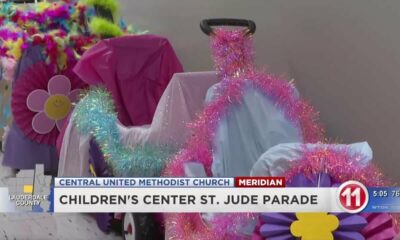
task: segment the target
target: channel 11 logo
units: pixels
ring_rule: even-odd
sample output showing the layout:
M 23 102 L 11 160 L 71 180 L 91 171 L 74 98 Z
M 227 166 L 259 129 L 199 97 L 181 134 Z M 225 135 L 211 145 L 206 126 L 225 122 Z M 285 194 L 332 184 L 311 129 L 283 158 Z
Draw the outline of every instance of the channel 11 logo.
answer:
M 348 181 L 342 184 L 341 184 L 338 190 L 338 202 L 340 206 L 345 212 L 350 213 L 358 213 L 362 211 L 367 205 L 368 204 L 369 196 L 367 188 L 361 183 L 357 181 Z

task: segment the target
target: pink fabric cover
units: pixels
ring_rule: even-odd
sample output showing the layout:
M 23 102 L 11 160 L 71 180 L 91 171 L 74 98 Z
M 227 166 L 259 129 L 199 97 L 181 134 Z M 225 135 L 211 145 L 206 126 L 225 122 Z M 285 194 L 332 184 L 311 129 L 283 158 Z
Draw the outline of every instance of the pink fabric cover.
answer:
M 112 93 L 116 106 L 120 121 L 123 125 L 128 126 L 142 125 L 151 123 L 158 102 L 174 73 L 183 71 L 182 66 L 171 45 L 167 39 L 159 36 L 145 34 L 147 35 L 131 35 L 103 40 L 88 50 L 76 65 L 74 71 L 82 80 L 90 85 L 103 85 Z
M 166 144 L 180 146 L 185 142 L 190 133 L 187 126 L 203 108 L 207 90 L 218 81 L 216 72 L 201 72 L 179 73 L 175 74 L 172 79 L 161 98 L 157 108 L 151 125 L 136 127 L 126 127 L 119 125 L 122 140 L 125 145 L 133 147 L 138 144 L 150 143 L 153 144 Z
M 126 126 L 134 126 L 150 124 L 161 96 L 168 84 L 174 73 L 182 72 L 183 68 L 172 47 L 167 39 L 159 36 L 146 34 L 147 35 L 131 35 L 103 40 L 89 49 L 75 66 L 74 71 L 82 80 L 90 85 L 101 85 L 106 87 L 111 93 L 115 102 L 120 122 Z M 59 154 L 67 123 L 57 139 L 57 149 Z

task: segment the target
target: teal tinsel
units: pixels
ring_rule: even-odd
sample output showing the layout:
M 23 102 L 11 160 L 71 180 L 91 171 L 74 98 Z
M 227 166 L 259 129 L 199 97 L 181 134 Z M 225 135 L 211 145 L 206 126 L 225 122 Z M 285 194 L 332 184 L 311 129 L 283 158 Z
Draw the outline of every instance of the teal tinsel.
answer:
M 91 89 L 80 102 L 76 105 L 73 117 L 73 120 L 80 134 L 91 134 L 99 145 L 106 160 L 112 171 L 115 176 L 141 176 L 146 177 L 159 176 L 164 167 L 169 156 L 173 153 L 173 149 L 165 146 L 161 146 L 143 145 L 137 146 L 133 149 L 126 147 L 120 140 L 120 134 L 117 125 L 117 116 L 112 98 L 108 92 L 101 88 L 97 87 Z
M 0 128 L 2 128 L 6 127 L 11 116 L 11 111 L 10 100 L 8 100 L 5 104 L 4 102 L 3 111 L 3 117 L 4 118 L 0 119 Z M 0 99 L 2 98 L 2 94 L 0 92 Z

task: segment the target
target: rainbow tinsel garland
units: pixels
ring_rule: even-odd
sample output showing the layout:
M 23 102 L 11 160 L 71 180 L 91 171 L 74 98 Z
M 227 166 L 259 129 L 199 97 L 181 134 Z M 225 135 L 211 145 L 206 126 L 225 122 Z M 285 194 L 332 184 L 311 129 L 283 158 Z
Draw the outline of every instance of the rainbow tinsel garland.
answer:
M 96 87 L 87 92 L 87 93 L 76 106 L 72 117 L 75 125 L 81 134 L 89 134 L 93 136 L 100 147 L 107 163 L 115 176 L 127 176 L 132 177 L 136 176 L 147 177 L 152 177 L 159 176 L 169 156 L 173 153 L 173 149 L 166 146 L 155 146 L 149 145 L 137 146 L 133 149 L 124 146 L 120 139 L 120 133 L 117 126 L 117 117 L 113 101 L 110 95 L 106 90 Z

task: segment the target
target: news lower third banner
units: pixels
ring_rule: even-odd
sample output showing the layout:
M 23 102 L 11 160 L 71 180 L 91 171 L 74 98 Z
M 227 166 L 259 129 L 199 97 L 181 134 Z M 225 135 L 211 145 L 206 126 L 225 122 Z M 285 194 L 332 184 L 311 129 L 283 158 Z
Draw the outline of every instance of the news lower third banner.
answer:
M 281 177 L 237 177 L 233 178 L 56 178 L 54 190 L 54 212 L 61 212 L 346 212 L 350 213 L 365 212 L 395 212 L 400 211 L 400 188 L 367 188 L 361 183 L 354 181 L 349 181 L 338 187 L 326 188 L 319 187 L 311 188 L 286 187 L 285 179 Z
M 85 213 L 104 212 L 155 212 L 159 213 L 174 212 L 314 212 L 346 212 L 350 213 L 367 212 L 400 212 L 400 188 L 384 187 L 374 187 L 368 188 L 356 181 L 348 181 L 337 187 L 286 187 L 285 179 L 281 177 L 246 177 L 224 178 L 55 178 L 54 182 L 49 179 L 40 177 L 38 181 L 17 179 L 9 182 L 7 187 L 0 187 L 0 197 L 5 200 L 0 202 L 0 212 L 18 212 L 22 211 L 41 212 L 81 212 Z

